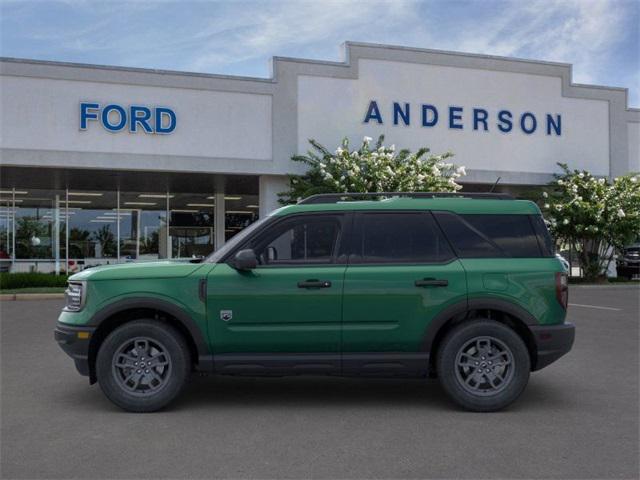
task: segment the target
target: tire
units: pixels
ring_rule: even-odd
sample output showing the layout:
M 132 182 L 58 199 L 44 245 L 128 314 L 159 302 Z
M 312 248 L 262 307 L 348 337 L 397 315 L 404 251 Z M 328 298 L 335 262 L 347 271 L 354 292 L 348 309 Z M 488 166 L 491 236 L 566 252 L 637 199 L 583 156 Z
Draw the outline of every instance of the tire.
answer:
M 527 385 L 530 373 L 530 358 L 526 345 L 517 333 L 506 325 L 491 320 L 479 319 L 462 323 L 449 332 L 444 339 L 439 349 L 437 359 L 437 369 L 438 377 L 444 389 L 452 400 L 467 410 L 482 412 L 495 411 L 505 408 L 517 399 Z
M 129 322 L 119 327 L 109 334 L 100 346 L 96 361 L 96 373 L 98 382 L 105 395 L 115 404 L 125 410 L 132 412 L 153 412 L 165 407 L 175 399 L 182 390 L 191 372 L 191 361 L 189 349 L 181 333 L 171 326 L 156 320 L 142 319 Z

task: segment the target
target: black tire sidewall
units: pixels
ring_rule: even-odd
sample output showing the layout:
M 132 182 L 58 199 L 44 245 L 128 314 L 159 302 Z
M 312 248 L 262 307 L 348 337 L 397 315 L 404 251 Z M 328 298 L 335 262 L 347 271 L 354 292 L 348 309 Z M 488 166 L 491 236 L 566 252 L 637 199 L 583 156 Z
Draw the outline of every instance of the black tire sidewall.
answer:
M 476 411 L 494 411 L 502 409 L 514 402 L 520 395 L 528 383 L 531 362 L 528 350 L 524 342 L 514 330 L 507 326 L 496 321 L 482 319 L 467 321 L 459 325 L 446 335 L 439 350 L 437 361 L 437 369 L 439 381 L 449 396 L 459 405 L 469 410 Z M 476 396 L 465 390 L 460 384 L 455 372 L 456 356 L 465 343 L 474 338 L 481 336 L 491 336 L 501 341 L 507 345 L 513 354 L 515 366 L 512 379 L 504 390 L 493 396 Z
M 169 404 L 182 390 L 190 372 L 190 356 L 188 348 L 181 334 L 173 327 L 160 321 L 142 319 L 129 322 L 119 327 L 109 334 L 100 346 L 96 361 L 96 374 L 99 385 L 106 396 L 116 405 L 128 411 L 137 412 L 150 412 L 158 410 Z M 112 358 L 118 348 L 127 340 L 139 336 L 149 337 L 161 343 L 167 350 L 167 354 L 171 357 L 172 369 L 166 385 L 159 392 L 143 397 L 134 396 L 123 390 L 114 377 L 112 369 Z

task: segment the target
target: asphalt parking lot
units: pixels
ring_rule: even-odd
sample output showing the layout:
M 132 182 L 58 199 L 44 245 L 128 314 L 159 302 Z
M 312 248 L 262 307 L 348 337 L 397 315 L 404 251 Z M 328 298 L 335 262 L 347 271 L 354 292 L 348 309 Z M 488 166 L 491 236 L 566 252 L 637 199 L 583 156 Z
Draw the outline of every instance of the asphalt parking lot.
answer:
M 99 388 L 77 374 L 72 363 L 53 341 L 52 331 L 62 302 L 57 300 L 1 302 L 1 472 L 3 478 L 453 478 L 639 478 L 639 310 L 640 288 L 626 287 L 573 287 L 570 292 L 570 320 L 578 326 L 575 349 L 560 361 L 532 375 L 527 391 L 511 409 L 500 413 L 482 414 L 460 411 L 449 402 L 435 380 L 367 380 L 311 377 L 265 379 L 194 377 L 184 395 L 169 410 L 153 414 L 131 414 L 120 411 L 103 396 Z

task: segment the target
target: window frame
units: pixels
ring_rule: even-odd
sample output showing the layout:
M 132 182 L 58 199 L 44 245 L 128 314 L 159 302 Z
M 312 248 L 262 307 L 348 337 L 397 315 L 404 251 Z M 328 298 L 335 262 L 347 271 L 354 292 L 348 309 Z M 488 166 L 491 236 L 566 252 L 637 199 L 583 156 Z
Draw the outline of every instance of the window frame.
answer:
M 456 261 L 459 259 L 458 255 L 430 210 L 377 210 L 357 211 L 353 213 L 353 221 L 348 251 L 348 262 L 350 266 L 405 266 L 436 265 L 446 265 Z M 405 261 L 397 260 L 385 262 L 375 262 L 365 261 L 359 253 L 358 245 L 361 244 L 363 232 L 362 227 L 362 218 L 369 215 L 377 215 L 375 214 L 398 215 L 422 215 L 426 217 L 431 217 L 435 228 L 450 250 L 451 257 L 445 260 L 428 262 L 411 260 L 412 261 Z

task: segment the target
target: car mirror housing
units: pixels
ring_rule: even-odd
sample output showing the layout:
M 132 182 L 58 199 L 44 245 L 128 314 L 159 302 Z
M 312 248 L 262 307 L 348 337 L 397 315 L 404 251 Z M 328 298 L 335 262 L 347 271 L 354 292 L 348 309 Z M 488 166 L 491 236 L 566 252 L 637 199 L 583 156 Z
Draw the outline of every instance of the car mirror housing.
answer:
M 234 258 L 233 265 L 234 268 L 241 271 L 246 271 L 255 269 L 258 265 L 257 258 L 255 253 L 253 249 L 244 249 L 237 252 Z

